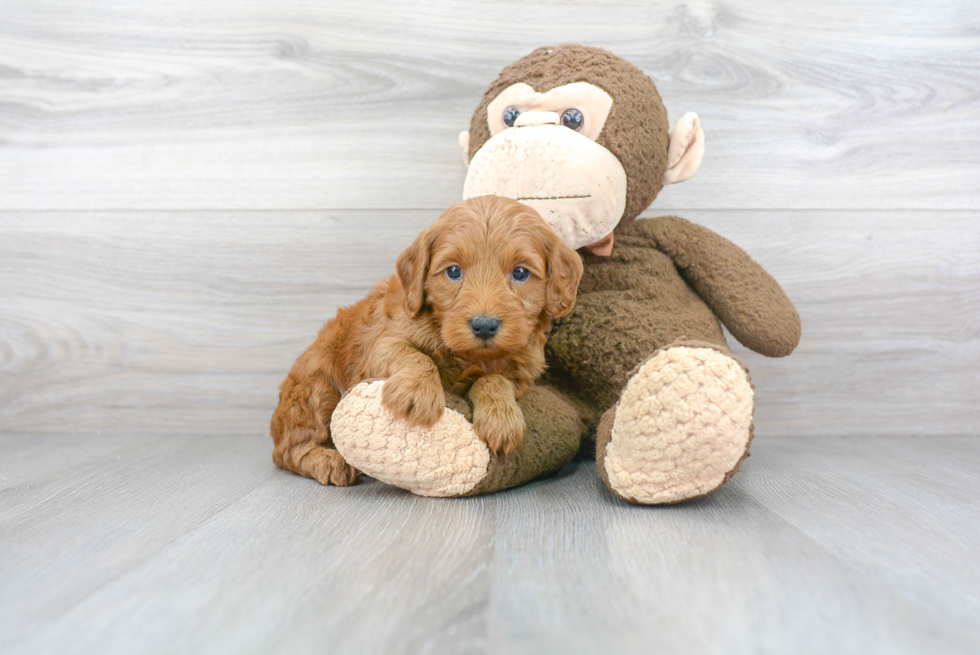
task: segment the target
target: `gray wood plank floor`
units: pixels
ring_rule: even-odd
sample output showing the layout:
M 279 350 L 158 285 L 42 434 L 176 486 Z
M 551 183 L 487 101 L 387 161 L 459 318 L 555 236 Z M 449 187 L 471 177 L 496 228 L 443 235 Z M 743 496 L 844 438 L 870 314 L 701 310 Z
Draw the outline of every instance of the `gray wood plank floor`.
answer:
M 0 444 L 9 454 L 0 465 L 0 649 L 5 653 L 444 653 L 651 653 L 966 653 L 980 650 L 980 440 L 973 438 L 759 438 L 741 476 L 712 497 L 679 506 L 644 508 L 622 504 L 604 490 L 591 461 L 577 461 L 556 477 L 498 495 L 462 500 L 425 499 L 370 481 L 348 489 L 329 488 L 275 469 L 269 460 L 270 440 L 245 436 L 89 439 L 81 449 L 78 438 L 5 435 Z

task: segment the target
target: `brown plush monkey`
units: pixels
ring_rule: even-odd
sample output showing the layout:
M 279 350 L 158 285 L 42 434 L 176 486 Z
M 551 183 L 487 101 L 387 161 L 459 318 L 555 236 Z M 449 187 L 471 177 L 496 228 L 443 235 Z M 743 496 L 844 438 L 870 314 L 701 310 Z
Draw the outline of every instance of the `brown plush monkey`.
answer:
M 799 315 L 778 284 L 742 250 L 715 233 L 675 216 L 635 220 L 665 185 L 694 175 L 704 153 L 704 136 L 696 115 L 688 113 L 670 130 L 666 110 L 652 81 L 633 65 L 601 49 L 566 45 L 539 49 L 504 69 L 485 93 L 460 141 L 469 168 L 463 197 L 493 193 L 513 198 L 535 207 L 569 246 L 580 249 L 586 266 L 573 312 L 555 324 L 548 346 L 550 373 L 521 403 L 528 429 L 525 442 L 507 458 L 489 452 L 471 431 L 466 403 L 451 397 L 443 421 L 430 429 L 411 429 L 391 419 L 379 404 L 381 381 L 355 388 L 337 407 L 332 427 L 334 441 L 348 462 L 372 476 L 421 494 L 448 496 L 491 492 L 520 484 L 564 465 L 579 449 L 583 439 L 595 435 L 595 455 L 601 477 L 612 492 L 628 501 L 649 504 L 677 502 L 710 493 L 732 477 L 747 454 L 752 436 L 753 394 L 747 370 L 729 351 L 718 320 L 745 346 L 770 357 L 792 353 L 800 337 Z M 364 434 L 387 435 L 385 440 L 365 439 Z

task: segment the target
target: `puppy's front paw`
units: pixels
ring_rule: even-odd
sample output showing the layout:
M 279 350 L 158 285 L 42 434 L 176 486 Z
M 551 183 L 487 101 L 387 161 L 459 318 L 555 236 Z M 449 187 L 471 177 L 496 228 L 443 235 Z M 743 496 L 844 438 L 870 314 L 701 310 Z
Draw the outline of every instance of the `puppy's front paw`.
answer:
M 396 418 L 407 420 L 412 425 L 431 426 L 441 417 L 446 403 L 445 393 L 439 382 L 426 378 L 417 378 L 406 374 L 396 373 L 386 381 L 382 391 L 382 402 Z
M 505 454 L 510 454 L 520 445 L 525 433 L 526 426 L 522 411 L 515 401 L 508 402 L 492 402 L 475 404 L 473 415 L 473 427 L 478 437 L 485 441 L 490 449 Z

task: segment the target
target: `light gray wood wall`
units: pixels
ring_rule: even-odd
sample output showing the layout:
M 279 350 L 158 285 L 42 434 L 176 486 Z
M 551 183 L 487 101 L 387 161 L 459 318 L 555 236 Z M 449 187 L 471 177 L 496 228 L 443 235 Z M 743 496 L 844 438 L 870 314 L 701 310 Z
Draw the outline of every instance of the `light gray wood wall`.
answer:
M 706 161 L 695 179 L 665 190 L 646 215 L 675 213 L 704 224 L 737 242 L 774 274 L 797 304 L 804 321 L 804 341 L 791 358 L 771 361 L 740 349 L 758 385 L 757 432 L 766 436 L 976 434 L 980 411 L 980 9 L 976 2 L 648 2 L 333 2 L 226 0 L 162 2 L 4 0 L 0 9 L 0 429 L 26 433 L 264 433 L 284 372 L 338 306 L 356 301 L 371 283 L 392 271 L 395 257 L 419 230 L 460 197 L 464 173 L 456 142 L 484 88 L 500 68 L 539 45 L 572 41 L 605 47 L 633 61 L 655 79 L 673 118 L 697 110 L 708 136 Z

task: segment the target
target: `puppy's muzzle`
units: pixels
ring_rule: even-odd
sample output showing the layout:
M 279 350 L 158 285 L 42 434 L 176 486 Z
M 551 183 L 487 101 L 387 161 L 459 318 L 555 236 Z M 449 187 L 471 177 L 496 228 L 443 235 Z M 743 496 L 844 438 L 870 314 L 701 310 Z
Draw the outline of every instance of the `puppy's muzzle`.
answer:
M 480 315 L 472 318 L 470 322 L 470 326 L 473 333 L 477 338 L 485 340 L 493 337 L 498 332 L 500 324 L 500 320 L 494 317 Z

